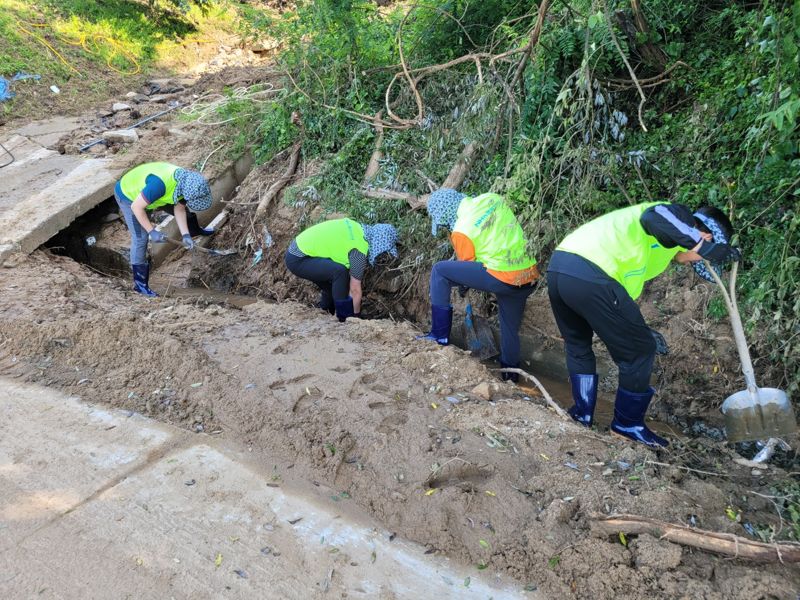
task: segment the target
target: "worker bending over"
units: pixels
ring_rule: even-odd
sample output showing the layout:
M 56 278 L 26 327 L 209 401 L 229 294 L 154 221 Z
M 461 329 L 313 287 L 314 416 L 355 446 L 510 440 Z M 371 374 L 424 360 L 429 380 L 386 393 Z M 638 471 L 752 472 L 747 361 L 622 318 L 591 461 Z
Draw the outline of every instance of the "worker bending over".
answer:
M 426 207 L 432 220 L 432 233 L 435 237 L 442 226 L 451 231 L 451 242 L 455 250 L 456 261 L 439 261 L 433 266 L 430 279 L 431 317 L 431 331 L 424 337 L 445 345 L 449 342 L 453 310 L 450 300 L 452 286 L 460 286 L 464 295 L 469 288 L 493 293 L 498 302 L 501 337 L 500 366 L 515 368 L 519 366 L 520 356 L 519 331 L 527 299 L 533 291 L 533 281 L 540 277 L 535 259 L 528 254 L 526 238 L 512 211 L 501 196 L 491 193 L 469 197 L 452 189 L 442 188 L 432 193 Z M 503 373 L 503 379 L 517 381 L 517 373 Z
M 310 227 L 298 235 L 291 243 L 285 255 L 285 262 L 288 270 L 298 277 L 311 281 L 321 290 L 318 307 L 336 315 L 342 323 L 349 317 L 360 317 L 362 298 L 362 283 L 368 265 L 374 265 L 377 257 L 386 252 L 397 258 L 397 233 L 394 227 L 388 224 L 365 225 L 347 218 L 324 221 Z
M 679 263 L 692 263 L 695 270 L 707 280 L 713 280 L 701 260 L 705 259 L 718 266 L 740 258 L 738 250 L 729 245 L 733 230 L 730 220 L 717 208 L 705 207 L 694 213 L 681 204 L 651 202 L 620 209 L 590 221 L 568 235 L 555 250 L 547 270 L 548 291 L 552 309 L 565 344 L 566 360 L 571 382 L 574 405 L 569 411 L 573 419 L 588 427 L 592 425 L 597 396 L 596 360 L 592 348 L 593 332 L 602 340 L 619 369 L 619 381 L 611 430 L 620 435 L 653 447 L 664 447 L 669 443 L 646 427 L 644 417 L 655 391 L 649 383 L 656 352 L 667 353 L 666 344 L 661 336 L 647 326 L 635 301 L 640 296 L 645 282 L 661 274 L 673 260 Z
M 191 236 L 212 234 L 213 230 L 201 228 L 195 213 L 207 210 L 213 204 L 210 186 L 202 174 L 165 162 L 154 162 L 140 165 L 125 173 L 115 186 L 114 195 L 131 236 L 130 259 L 135 291 L 149 297 L 158 296 L 149 287 L 150 266 L 147 259 L 148 240 L 157 243 L 164 243 L 168 240 L 151 222 L 148 214 L 157 209 L 173 214 L 180 230 L 184 247 L 190 249 L 195 245 Z

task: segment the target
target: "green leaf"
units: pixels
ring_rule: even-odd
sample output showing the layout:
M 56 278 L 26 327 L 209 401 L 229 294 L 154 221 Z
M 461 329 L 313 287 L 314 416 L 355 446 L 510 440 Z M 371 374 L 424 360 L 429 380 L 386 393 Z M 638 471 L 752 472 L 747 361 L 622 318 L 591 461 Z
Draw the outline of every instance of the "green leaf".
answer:
M 627 539 L 624 533 L 623 532 L 619 532 L 619 539 L 622 545 L 626 547 L 627 547 L 628 544 Z
M 479 540 L 479 545 L 484 548 L 489 548 L 489 543 L 482 539 Z

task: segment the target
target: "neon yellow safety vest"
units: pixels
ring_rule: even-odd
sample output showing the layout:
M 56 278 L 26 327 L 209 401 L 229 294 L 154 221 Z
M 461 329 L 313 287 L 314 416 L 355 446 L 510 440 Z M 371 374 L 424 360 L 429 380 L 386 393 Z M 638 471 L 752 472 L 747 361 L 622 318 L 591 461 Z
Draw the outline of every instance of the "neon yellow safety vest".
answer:
M 295 241 L 299 249 L 307 256 L 323 258 L 328 258 L 348 268 L 350 264 L 348 255 L 351 250 L 356 249 L 367 256 L 369 247 L 367 242 L 364 238 L 362 225 L 348 218 L 325 221 L 315 225 L 305 230 L 296 237 Z
M 661 274 L 667 267 L 676 254 L 684 249 L 679 247 L 665 248 L 641 226 L 640 217 L 649 208 L 664 202 L 651 202 L 620 209 L 597 218 L 583 225 L 567 236 L 556 249 L 578 255 L 597 265 L 609 276 L 621 284 L 634 300 L 640 296 L 645 282 Z
M 457 213 L 457 218 L 453 231 L 461 233 L 471 240 L 475 248 L 475 261 L 481 263 L 489 270 L 504 272 L 528 269 L 536 264 L 536 260 L 526 253 L 527 243 L 522 229 L 513 213 L 500 195 L 491 193 L 486 193 L 473 198 L 467 197 L 461 200 Z
M 153 162 L 140 165 L 127 172 L 120 180 L 120 187 L 124 195 L 133 202 L 146 186 L 146 180 L 149 175 L 154 175 L 158 177 L 164 182 L 166 189 L 165 194 L 147 205 L 146 210 L 150 211 L 168 204 L 174 204 L 173 195 L 177 182 L 174 177 L 174 172 L 181 167 L 165 162 Z

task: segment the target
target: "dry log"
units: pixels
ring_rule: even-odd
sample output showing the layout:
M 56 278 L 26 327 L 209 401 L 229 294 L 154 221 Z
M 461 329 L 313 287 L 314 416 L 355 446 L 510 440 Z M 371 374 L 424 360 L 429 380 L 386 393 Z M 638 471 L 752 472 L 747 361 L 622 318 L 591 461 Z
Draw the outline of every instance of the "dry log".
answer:
M 469 142 L 451 169 L 447 177 L 441 187 L 446 188 L 458 189 L 464 181 L 476 158 L 478 146 L 476 142 Z
M 673 524 L 649 518 L 629 514 L 609 515 L 594 514 L 590 516 L 592 532 L 599 537 L 616 536 L 621 532 L 627 534 L 649 534 L 660 539 L 722 555 L 760 562 L 800 563 L 800 545 L 789 544 L 763 543 L 733 535 L 692 528 L 686 526 Z
M 284 172 L 270 187 L 262 199 L 260 200 L 255 213 L 254 221 L 259 220 L 266 212 L 272 202 L 293 177 L 297 169 L 304 136 L 303 128 L 298 113 L 293 113 L 291 121 L 301 128 L 301 134 L 297 141 L 293 145 L 288 165 Z
M 457 189 L 461 186 L 474 162 L 477 155 L 478 144 L 470 141 L 459 156 L 441 187 Z M 418 210 L 426 207 L 430 194 L 426 194 L 419 196 L 407 193 L 384 189 L 373 189 L 365 188 L 362 192 L 364 196 L 375 199 L 392 200 L 405 200 L 413 210 Z
M 376 176 L 380 168 L 380 161 L 383 157 L 381 149 L 384 137 L 384 129 L 382 117 L 384 111 L 380 111 L 375 115 L 373 125 L 375 129 L 376 133 L 375 145 L 363 178 L 363 184 L 368 185 Z
M 362 194 L 366 197 L 384 200 L 403 200 L 411 204 L 418 202 L 418 198 L 412 194 L 380 188 L 375 188 L 373 189 L 363 189 Z
M 668 62 L 668 57 L 663 50 L 649 41 L 642 44 L 636 44 L 636 48 L 643 59 L 657 69 L 663 70 Z M 650 29 L 647 21 L 641 9 L 640 0 L 631 0 L 631 5 L 632 13 L 636 28 L 640 32 L 649 40 Z

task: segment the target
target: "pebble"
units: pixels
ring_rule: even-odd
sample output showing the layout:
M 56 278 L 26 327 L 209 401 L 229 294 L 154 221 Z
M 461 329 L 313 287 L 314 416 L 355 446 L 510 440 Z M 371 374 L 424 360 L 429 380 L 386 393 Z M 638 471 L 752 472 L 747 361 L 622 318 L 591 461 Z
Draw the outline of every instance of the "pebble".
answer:
M 127 111 L 131 110 L 131 106 L 128 104 L 120 102 L 117 102 L 112 105 L 112 112 L 115 113 L 123 111 Z

